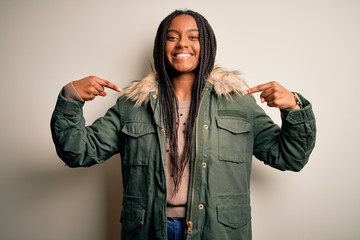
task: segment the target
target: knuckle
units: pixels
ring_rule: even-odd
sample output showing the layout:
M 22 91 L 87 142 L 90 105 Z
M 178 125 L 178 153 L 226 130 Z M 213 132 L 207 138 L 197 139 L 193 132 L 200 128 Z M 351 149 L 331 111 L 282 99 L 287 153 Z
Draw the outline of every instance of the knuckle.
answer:
M 88 77 L 89 80 L 92 85 L 94 85 L 97 81 L 98 78 L 95 76 L 92 75 Z

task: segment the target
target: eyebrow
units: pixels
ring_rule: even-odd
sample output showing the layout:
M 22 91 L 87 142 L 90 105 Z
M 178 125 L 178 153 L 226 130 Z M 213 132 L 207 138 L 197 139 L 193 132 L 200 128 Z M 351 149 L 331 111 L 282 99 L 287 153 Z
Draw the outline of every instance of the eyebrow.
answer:
M 167 33 L 172 32 L 179 32 L 177 30 L 173 29 L 169 29 L 168 28 Z M 193 31 L 198 32 L 200 31 L 197 29 L 190 29 L 186 31 L 189 32 L 195 32 Z

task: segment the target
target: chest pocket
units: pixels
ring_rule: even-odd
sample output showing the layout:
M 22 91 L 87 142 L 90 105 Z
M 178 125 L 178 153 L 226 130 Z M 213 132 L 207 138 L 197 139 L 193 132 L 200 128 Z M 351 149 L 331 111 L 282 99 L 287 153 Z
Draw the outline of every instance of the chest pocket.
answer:
M 233 162 L 245 162 L 250 152 L 250 137 L 251 125 L 249 121 L 243 118 L 227 116 L 223 116 L 221 117 L 217 117 L 216 120 L 218 131 L 219 160 Z
M 122 159 L 124 166 L 147 166 L 149 162 L 150 157 L 152 148 L 156 141 L 155 126 L 151 124 L 145 123 L 126 123 L 121 131 L 125 134 L 124 143 L 124 149 Z

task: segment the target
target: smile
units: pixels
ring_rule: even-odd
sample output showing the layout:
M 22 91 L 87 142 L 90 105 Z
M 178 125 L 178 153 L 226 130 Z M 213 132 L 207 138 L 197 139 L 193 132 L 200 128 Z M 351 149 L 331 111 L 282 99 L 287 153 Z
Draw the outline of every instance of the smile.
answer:
M 177 54 L 174 54 L 174 57 L 179 58 L 188 58 L 192 56 L 192 54 L 186 53 L 181 53 Z

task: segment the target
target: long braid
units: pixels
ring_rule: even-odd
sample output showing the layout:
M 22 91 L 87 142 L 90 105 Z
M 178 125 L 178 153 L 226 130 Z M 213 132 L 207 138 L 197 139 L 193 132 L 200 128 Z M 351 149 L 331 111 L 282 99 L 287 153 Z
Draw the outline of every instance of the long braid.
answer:
M 186 165 L 191 158 L 193 138 L 195 123 L 199 109 L 202 93 L 206 80 L 214 66 L 216 51 L 216 39 L 213 30 L 205 18 L 198 13 L 190 10 L 176 10 L 164 19 L 159 26 L 155 40 L 153 53 L 155 69 L 157 73 L 159 82 L 159 97 L 165 123 L 167 137 L 169 142 L 169 154 L 171 166 L 170 172 L 173 177 L 176 192 L 179 189 L 182 175 Z M 197 72 L 198 73 L 192 91 L 192 95 L 189 113 L 185 130 L 184 137 L 185 145 L 181 157 L 178 153 L 178 127 L 177 123 L 179 118 L 178 109 L 178 101 L 173 88 L 169 74 L 168 68 L 165 59 L 165 52 L 166 32 L 173 18 L 181 14 L 185 14 L 193 16 L 198 26 L 200 43 L 200 60 Z

